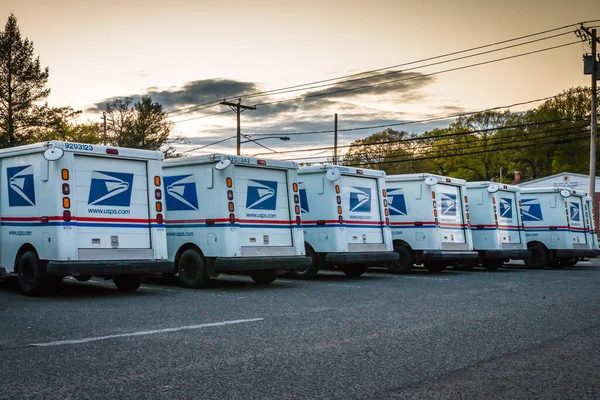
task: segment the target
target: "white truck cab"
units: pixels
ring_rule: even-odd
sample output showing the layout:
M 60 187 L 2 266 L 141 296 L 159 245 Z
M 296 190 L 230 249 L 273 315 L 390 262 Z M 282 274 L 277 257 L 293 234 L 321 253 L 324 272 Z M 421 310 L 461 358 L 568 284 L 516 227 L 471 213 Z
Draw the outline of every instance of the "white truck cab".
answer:
M 432 272 L 441 271 L 456 261 L 477 259 L 478 254 L 474 251 L 469 218 L 466 190 L 466 180 L 430 174 L 407 174 L 403 175 L 390 175 L 386 177 L 386 182 L 394 249 L 399 255 L 399 261 L 390 268 L 391 273 L 408 273 L 415 264 L 422 264 Z
M 393 251 L 389 222 L 385 189 L 384 172 L 343 166 L 323 165 L 303 167 L 298 170 L 306 253 L 312 258 L 312 263 L 307 269 L 292 271 L 296 278 L 309 279 L 315 276 L 319 270 L 327 267 L 339 267 L 347 276 L 361 276 L 370 265 L 385 264 L 395 261 L 398 257 Z
M 268 160 L 249 157 L 215 154 L 207 156 L 198 156 L 167 160 L 163 163 L 169 260 L 173 261 L 182 286 L 195 288 L 206 286 L 210 277 L 216 277 L 221 273 L 247 273 L 257 283 L 265 284 L 273 282 L 279 273 L 285 270 L 303 268 L 310 264 L 310 259 L 305 256 L 296 163 L 288 161 Z
M 574 265 L 573 261 L 580 257 L 596 257 L 596 250 L 590 248 L 586 231 L 586 219 L 585 215 L 586 195 L 580 191 L 550 187 L 522 188 L 521 193 L 522 209 L 528 248 L 532 253 L 530 258 L 525 260 L 527 266 L 531 268 L 543 268 L 549 266 L 557 268 Z
M 53 141 L 0 150 L 0 267 L 2 271 L 17 274 L 21 290 L 28 295 L 40 295 L 46 293 L 53 283 L 68 275 L 83 281 L 94 275 L 112 279 L 121 291 L 134 291 L 140 286 L 142 274 L 172 272 L 172 264 L 167 261 L 166 233 L 162 212 L 161 165 L 162 152 Z
M 458 269 L 471 269 L 479 264 L 488 269 L 494 270 L 502 266 L 505 260 L 512 259 L 525 259 L 529 257 L 530 253 L 527 249 L 524 227 L 522 220 L 520 202 L 520 188 L 517 186 L 485 181 L 467 183 L 467 193 L 469 201 L 469 210 L 474 249 L 479 253 L 479 259 L 469 263 L 459 263 Z

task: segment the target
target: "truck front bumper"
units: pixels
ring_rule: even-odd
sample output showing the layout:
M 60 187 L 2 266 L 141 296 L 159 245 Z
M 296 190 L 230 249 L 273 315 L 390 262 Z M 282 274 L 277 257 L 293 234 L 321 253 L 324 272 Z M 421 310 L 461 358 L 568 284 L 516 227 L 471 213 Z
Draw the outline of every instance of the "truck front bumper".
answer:
M 570 258 L 579 257 L 594 258 L 598 257 L 598 251 L 594 249 L 565 249 L 561 250 L 556 250 L 556 258 Z
M 377 252 L 359 252 L 337 253 L 327 253 L 325 256 L 325 263 L 335 265 L 362 264 L 372 263 L 375 264 L 382 264 L 391 263 L 399 260 L 399 255 L 395 252 Z
M 478 258 L 478 253 L 475 251 L 461 251 L 439 250 L 424 250 L 422 253 L 422 260 L 435 261 L 439 260 L 442 261 L 465 260 L 474 260 Z
M 219 257 L 214 260 L 214 268 L 217 272 L 236 271 L 268 270 L 275 269 L 303 269 L 307 268 L 311 265 L 312 261 L 310 257 L 302 256 L 267 256 L 263 257 Z
M 166 260 L 112 260 L 108 261 L 52 261 L 48 262 L 46 270 L 48 275 L 63 276 L 104 276 L 127 275 L 141 275 L 152 274 L 173 273 L 174 269 L 174 264 Z
M 531 252 L 526 249 L 506 249 L 502 250 L 500 249 L 498 250 L 484 250 L 480 251 L 481 257 L 484 259 L 514 259 L 512 260 L 526 259 L 531 256 Z

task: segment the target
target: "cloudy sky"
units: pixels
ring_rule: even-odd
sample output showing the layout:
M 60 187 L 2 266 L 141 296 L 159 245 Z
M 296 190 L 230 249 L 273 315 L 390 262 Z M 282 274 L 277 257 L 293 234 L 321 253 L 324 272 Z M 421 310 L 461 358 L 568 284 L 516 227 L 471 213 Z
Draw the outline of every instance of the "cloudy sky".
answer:
M 99 120 L 102 106 L 111 99 L 148 94 L 170 111 L 178 134 L 189 139 L 188 151 L 236 135 L 236 115 L 218 101 L 242 98 L 242 104 L 258 106 L 242 114 L 242 131 L 277 152 L 333 146 L 333 114 L 338 113 L 341 146 L 382 129 L 365 128 L 439 117 L 524 102 L 553 95 L 572 86 L 589 85 L 589 76 L 582 75 L 582 55 L 590 48 L 576 40 L 574 23 L 600 19 L 598 0 L 502 0 L 422 1 L 395 0 L 212 1 L 206 0 L 106 0 L 98 3 L 86 0 L 3 0 L 0 4 L 0 15 L 4 20 L 11 12 L 16 15 L 22 34 L 32 40 L 43 65 L 50 67 L 51 104 L 85 110 L 81 120 Z M 552 32 L 448 57 L 422 61 L 438 56 L 548 30 Z M 412 132 L 422 132 L 448 123 L 444 120 L 395 127 Z M 280 159 L 331 155 L 329 150 L 273 154 Z M 195 150 L 198 154 L 218 151 L 235 152 L 235 140 Z M 244 143 L 243 154 L 269 153 L 255 143 Z M 566 46 L 501 61 L 494 60 L 562 45 Z M 264 134 L 288 135 L 292 140 L 264 139 Z M 518 111 L 538 103 L 511 108 Z M 590 22 L 588 26 L 600 26 L 600 22 Z

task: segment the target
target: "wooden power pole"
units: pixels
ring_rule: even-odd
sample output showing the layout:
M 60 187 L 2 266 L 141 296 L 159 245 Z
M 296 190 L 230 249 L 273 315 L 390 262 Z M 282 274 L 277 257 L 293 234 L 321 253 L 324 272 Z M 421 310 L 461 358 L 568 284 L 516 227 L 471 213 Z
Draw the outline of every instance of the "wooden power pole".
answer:
M 237 140 L 236 138 L 237 144 L 237 155 L 241 155 L 241 130 L 240 115 L 242 111 L 249 110 L 256 110 L 256 106 L 247 106 L 241 104 L 241 99 L 238 99 L 238 103 L 234 103 L 223 101 L 219 104 L 228 106 L 237 114 Z
M 334 147 L 333 164 L 336 165 L 338 164 L 337 148 L 338 142 L 338 115 L 339 114 L 335 113 L 334 120 Z
M 597 42 L 600 42 L 598 38 L 596 29 L 590 30 L 582 25 L 580 28 L 591 38 L 591 55 L 586 61 L 585 57 L 583 62 L 588 61 L 590 65 L 588 66 L 584 64 L 584 73 L 591 74 L 591 94 L 592 98 L 591 105 L 591 125 L 590 148 L 590 171 L 589 194 L 593 199 L 595 195 L 596 164 L 597 132 L 597 110 L 598 106 L 597 99 L 597 91 L 598 69 L 599 64 L 597 52 Z

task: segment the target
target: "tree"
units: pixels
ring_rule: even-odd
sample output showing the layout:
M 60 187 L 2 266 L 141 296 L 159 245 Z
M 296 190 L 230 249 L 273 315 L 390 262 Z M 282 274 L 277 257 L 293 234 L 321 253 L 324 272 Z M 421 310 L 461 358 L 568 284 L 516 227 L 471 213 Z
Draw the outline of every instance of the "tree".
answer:
M 33 43 L 26 38 L 22 38 L 15 15 L 11 14 L 8 18 L 4 31 L 0 32 L 0 148 L 15 146 L 28 141 L 27 129 L 36 123 L 36 116 L 39 110 L 39 103 L 48 97 L 50 90 L 45 87 L 49 76 L 49 69 L 41 67 L 39 57 L 34 57 L 34 50 Z
M 432 169 L 433 165 L 430 161 L 422 160 L 415 160 L 411 161 L 412 158 L 418 158 L 426 155 L 425 147 L 417 141 L 410 140 L 418 137 L 417 135 L 391 129 L 386 130 L 373 134 L 364 139 L 354 141 L 344 157 L 343 165 L 358 166 L 365 168 L 384 170 L 388 175 L 396 174 L 426 172 Z
M 50 107 L 42 107 L 37 117 L 37 126 L 30 129 L 31 137 L 32 141 L 39 142 L 51 140 L 57 140 L 82 143 L 97 144 L 102 143 L 102 129 L 100 123 L 75 123 L 75 119 L 81 114 L 81 111 L 76 111 L 69 107 L 52 108 Z
M 173 123 L 167 119 L 167 115 L 161 104 L 157 102 L 153 102 L 150 96 L 144 96 L 138 101 L 134 103 L 132 98 L 117 99 L 106 105 L 105 110 L 109 124 L 109 142 L 114 146 L 156 150 L 163 148 L 169 139 L 169 136 L 173 127 Z

